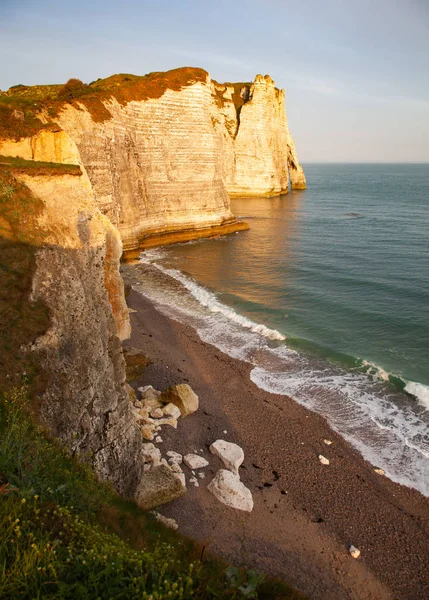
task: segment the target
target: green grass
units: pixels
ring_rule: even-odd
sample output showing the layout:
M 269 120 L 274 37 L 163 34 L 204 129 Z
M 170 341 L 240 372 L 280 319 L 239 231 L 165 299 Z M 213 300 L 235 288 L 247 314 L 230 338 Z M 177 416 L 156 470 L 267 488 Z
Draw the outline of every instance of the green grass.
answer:
M 0 170 L 8 170 L 12 172 L 20 172 L 32 175 L 61 175 L 65 174 L 79 176 L 82 174 L 81 170 L 79 165 L 39 161 L 27 160 L 17 157 L 6 156 L 0 155 Z
M 109 486 L 98 481 L 90 470 L 73 458 L 41 428 L 34 425 L 28 410 L 29 397 L 28 386 L 24 376 L 22 385 L 13 388 L 0 397 L 0 599 L 12 598 L 99 599 L 182 599 L 303 598 L 298 593 L 278 582 L 266 580 L 255 572 L 240 568 L 230 567 L 209 557 L 201 560 L 201 548 L 172 531 L 165 528 L 137 506 L 118 497 Z

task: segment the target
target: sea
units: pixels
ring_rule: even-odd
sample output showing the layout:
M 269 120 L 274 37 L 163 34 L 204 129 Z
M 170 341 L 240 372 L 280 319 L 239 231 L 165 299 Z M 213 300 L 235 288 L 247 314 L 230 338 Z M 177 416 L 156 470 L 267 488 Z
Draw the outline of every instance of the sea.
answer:
M 145 251 L 139 260 L 144 267 L 136 288 L 168 316 L 194 327 L 202 340 L 251 365 L 251 381 L 264 390 L 290 397 L 321 416 L 374 466 L 383 469 L 389 478 L 429 496 L 429 164 L 304 164 L 308 189 L 272 198 L 254 197 L 231 200 L 233 214 L 248 222 L 251 230 L 209 240 L 204 240 Z

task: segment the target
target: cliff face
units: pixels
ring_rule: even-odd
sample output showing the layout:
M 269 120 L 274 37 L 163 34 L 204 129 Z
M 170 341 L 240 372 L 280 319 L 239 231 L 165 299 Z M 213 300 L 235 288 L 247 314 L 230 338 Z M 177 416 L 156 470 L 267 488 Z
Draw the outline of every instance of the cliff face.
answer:
M 35 265 L 28 304 L 44 303 L 49 312 L 50 322 L 46 332 L 26 348 L 45 373 L 46 380 L 38 409 L 42 422 L 74 452 L 93 463 L 102 478 L 110 480 L 121 493 L 131 494 L 140 477 L 140 434 L 135 425 L 125 385 L 125 364 L 120 340 L 130 334 L 128 311 L 124 300 L 123 283 L 118 270 L 122 246 L 118 232 L 96 207 L 90 183 L 85 174 L 78 175 L 42 173 L 31 174 L 22 169 L 14 172 L 8 190 L 19 185 L 40 207 L 32 219 L 32 231 L 25 231 L 25 247 L 33 253 Z M 2 243 L 16 241 L 16 236 L 8 223 L 11 219 L 3 213 Z M 24 217 L 18 225 L 21 230 L 30 210 L 30 202 L 20 199 Z M 11 197 L 9 202 L 17 204 L 17 200 Z
M 41 110 L 39 117 L 52 129 L 58 128 L 53 139 L 45 129 L 38 134 L 16 141 L 0 139 L 0 154 L 67 163 L 77 160 L 88 176 L 99 208 L 119 230 L 125 251 L 145 247 L 153 236 L 176 242 L 178 232 L 195 232 L 188 237 L 196 237 L 225 232 L 244 228 L 243 224 L 237 223 L 230 210 L 228 195 L 273 195 L 287 192 L 290 180 L 293 188 L 305 188 L 305 177 L 297 158 L 293 141 L 288 128 L 284 103 L 284 91 L 276 89 L 271 77 L 258 75 L 252 84 L 217 84 L 204 70 L 187 68 L 138 78 L 131 76 L 115 76 L 83 89 L 83 95 L 60 105 Z M 44 95 L 60 93 L 42 88 Z M 73 156 L 73 144 L 78 150 L 78 156 Z
M 288 127 L 285 106 L 285 92 L 275 87 L 274 81 L 268 76 L 257 75 L 253 84 L 227 84 L 223 87 L 215 84 L 220 100 L 220 109 L 223 119 L 215 120 L 215 126 L 220 134 L 226 158 L 224 165 L 224 175 L 226 187 L 229 195 L 241 196 L 262 195 L 272 195 L 287 193 L 290 181 L 292 189 L 305 189 L 305 177 L 297 157 L 293 140 Z

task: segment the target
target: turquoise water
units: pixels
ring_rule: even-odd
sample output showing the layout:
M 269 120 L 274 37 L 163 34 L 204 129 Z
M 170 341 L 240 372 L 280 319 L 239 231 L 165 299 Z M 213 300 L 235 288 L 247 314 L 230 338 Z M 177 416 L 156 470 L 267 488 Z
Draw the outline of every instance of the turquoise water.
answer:
M 323 415 L 370 460 L 384 468 L 392 478 L 429 493 L 429 165 L 353 165 L 313 164 L 305 167 L 309 189 L 276 198 L 236 199 L 232 201 L 233 213 L 249 222 L 251 230 L 215 240 L 180 245 L 144 254 L 143 262 L 161 271 L 175 282 L 174 292 L 169 296 L 167 279 L 146 291 L 182 320 L 191 319 L 203 339 L 253 364 L 252 380 L 268 391 L 286 394 Z

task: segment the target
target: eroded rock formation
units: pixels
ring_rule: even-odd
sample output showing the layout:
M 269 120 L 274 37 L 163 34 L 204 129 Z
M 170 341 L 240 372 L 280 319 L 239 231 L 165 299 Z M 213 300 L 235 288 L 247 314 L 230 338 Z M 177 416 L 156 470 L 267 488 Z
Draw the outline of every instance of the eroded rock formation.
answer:
M 130 330 L 128 312 L 124 297 L 122 280 L 119 273 L 119 259 L 122 249 L 119 233 L 96 206 L 90 183 L 85 175 L 52 174 L 27 174 L 22 169 L 7 179 L 21 191 L 19 199 L 10 198 L 10 202 L 21 202 L 23 209 L 18 226 L 23 234 L 18 241 L 12 225 L 13 211 L 2 213 L 2 244 L 20 242 L 34 254 L 35 264 L 29 303 L 43 302 L 49 310 L 49 325 L 45 333 L 24 350 L 32 354 L 47 378 L 39 401 L 38 412 L 43 423 L 75 453 L 93 464 L 102 478 L 110 480 L 121 493 L 131 494 L 140 479 L 141 463 L 139 459 L 141 436 L 135 424 L 125 386 L 125 362 L 122 354 L 121 339 L 128 336 Z M 35 212 L 30 205 L 31 198 L 38 207 Z M 30 221 L 28 214 L 32 209 L 34 213 Z

